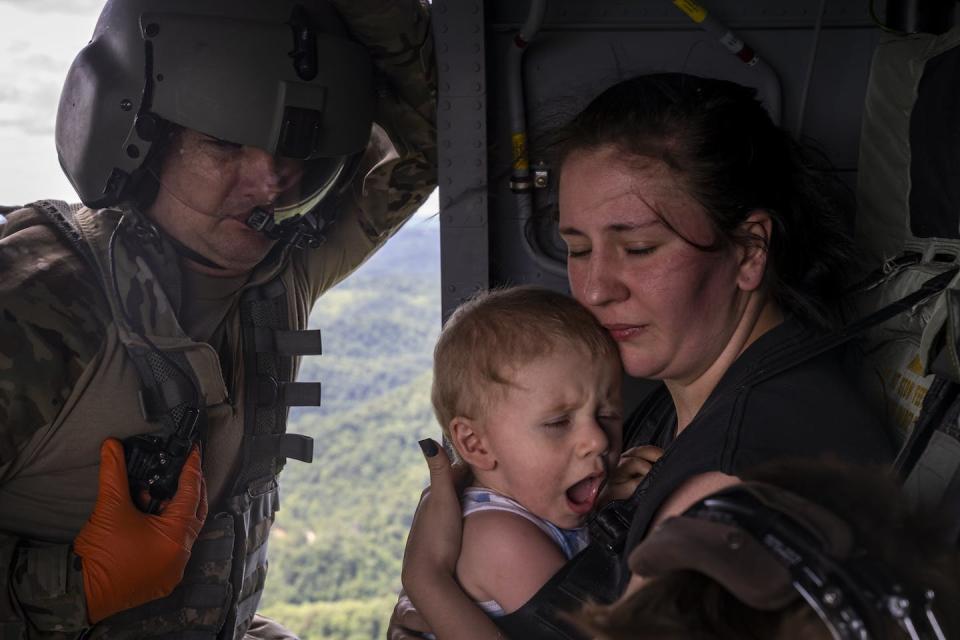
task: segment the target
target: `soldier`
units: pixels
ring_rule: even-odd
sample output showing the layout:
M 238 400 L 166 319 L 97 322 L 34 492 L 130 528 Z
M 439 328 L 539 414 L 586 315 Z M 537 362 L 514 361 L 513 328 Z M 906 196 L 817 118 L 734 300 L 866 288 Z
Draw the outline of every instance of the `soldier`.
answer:
M 288 406 L 318 403 L 318 385 L 293 382 L 299 355 L 319 352 L 319 335 L 305 330 L 312 303 L 380 247 L 428 196 L 435 184 L 435 116 L 432 51 L 427 10 L 418 0 L 334 0 L 336 11 L 324 0 L 108 0 L 90 42 L 72 63 L 61 98 L 56 135 L 60 163 L 86 207 L 43 201 L 7 214 L 0 238 L 0 638 L 292 638 L 290 631 L 255 614 L 266 572 L 266 542 L 277 506 L 277 476 L 287 457 L 312 458 L 310 439 L 284 432 Z

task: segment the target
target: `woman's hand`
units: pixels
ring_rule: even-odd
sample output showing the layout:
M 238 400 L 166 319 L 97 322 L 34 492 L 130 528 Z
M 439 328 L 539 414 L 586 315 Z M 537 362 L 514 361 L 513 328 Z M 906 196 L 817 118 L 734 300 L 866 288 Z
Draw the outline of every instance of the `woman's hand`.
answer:
M 622 500 L 630 497 L 643 479 L 650 471 L 653 465 L 663 455 L 663 450 L 653 445 L 646 445 L 629 449 L 621 455 L 617 467 L 611 474 L 608 482 L 600 498 L 600 504 L 605 504 L 612 500 Z
M 462 532 L 462 513 L 455 473 L 445 451 L 433 439 L 426 439 L 419 442 L 427 461 L 430 472 L 430 487 L 424 492 L 411 525 L 404 553 L 402 579 L 404 589 L 414 602 L 418 602 L 420 595 L 439 579 L 453 577 L 460 553 Z
M 390 618 L 386 636 L 388 640 L 411 640 L 424 637 L 424 633 L 430 633 L 430 627 L 416 609 L 407 595 L 401 590 L 397 603 Z
M 417 632 L 428 626 L 439 639 L 476 640 L 503 638 L 494 624 L 463 591 L 456 580 L 455 573 L 462 542 L 462 510 L 458 494 L 469 479 L 467 468 L 452 467 L 444 450 L 432 439 L 419 442 L 430 469 L 431 487 L 424 493 L 409 532 L 403 560 L 402 581 L 404 589 L 416 608 L 412 608 L 401 599 L 394 611 L 387 633 L 388 640 L 402 640 L 417 637 Z

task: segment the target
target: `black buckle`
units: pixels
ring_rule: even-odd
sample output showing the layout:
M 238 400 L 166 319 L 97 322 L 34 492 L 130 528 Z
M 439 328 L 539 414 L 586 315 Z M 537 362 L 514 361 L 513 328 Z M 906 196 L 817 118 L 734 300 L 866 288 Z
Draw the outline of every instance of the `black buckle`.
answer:
M 615 500 L 596 513 L 588 524 L 591 541 L 600 544 L 609 551 L 613 553 L 618 553 L 623 549 L 630 526 L 630 519 L 623 511 L 624 502 Z

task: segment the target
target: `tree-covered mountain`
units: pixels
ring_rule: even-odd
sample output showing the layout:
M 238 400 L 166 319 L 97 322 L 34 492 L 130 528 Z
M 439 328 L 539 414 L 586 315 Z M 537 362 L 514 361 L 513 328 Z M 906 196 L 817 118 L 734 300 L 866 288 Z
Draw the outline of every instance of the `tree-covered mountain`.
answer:
M 310 324 L 323 330 L 325 355 L 303 359 L 299 379 L 323 382 L 323 407 L 292 411 L 288 430 L 315 438 L 314 463 L 289 462 L 281 477 L 281 507 L 270 543 L 270 570 L 261 612 L 282 622 L 306 640 L 320 638 L 381 639 L 399 587 L 400 562 L 407 529 L 428 473 L 416 440 L 439 433 L 429 402 L 431 353 L 440 325 L 439 235 L 437 219 L 411 222 L 363 267 L 317 302 Z

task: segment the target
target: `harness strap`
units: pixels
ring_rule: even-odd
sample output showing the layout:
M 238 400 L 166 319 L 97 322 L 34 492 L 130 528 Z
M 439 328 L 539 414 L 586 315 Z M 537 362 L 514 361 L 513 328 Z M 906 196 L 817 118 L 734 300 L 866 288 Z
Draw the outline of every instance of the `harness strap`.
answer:
M 286 434 L 274 434 L 253 436 L 254 445 L 274 457 L 292 458 L 304 462 L 313 462 L 313 438 L 299 434 Z
M 960 267 L 955 267 L 925 281 L 918 290 L 878 310 L 859 320 L 853 322 L 836 331 L 810 341 L 803 341 L 777 355 L 772 362 L 752 372 L 743 382 L 743 386 L 752 386 L 778 375 L 802 363 L 844 344 L 867 330 L 888 320 L 922 303 L 945 289 L 960 271 Z
M 201 435 L 205 426 L 205 411 L 197 397 L 199 384 L 189 363 L 182 354 L 173 353 L 163 354 L 134 347 L 126 342 L 122 342 L 139 375 L 142 387 L 139 396 L 142 415 L 147 421 L 160 423 L 162 435 L 169 436 L 176 432 L 186 409 L 191 406 L 199 411 Z M 94 274 L 101 274 L 102 270 L 90 246 L 83 236 L 77 214 L 83 207 L 80 203 L 71 204 L 58 200 L 40 200 L 29 205 L 43 214 L 86 262 Z M 109 282 L 104 282 L 105 295 L 109 297 L 113 295 Z
M 321 382 L 282 382 L 271 376 L 260 376 L 257 380 L 257 406 L 263 408 L 299 406 L 319 406 L 321 402 Z
M 255 343 L 257 352 L 268 352 L 283 356 L 322 355 L 321 330 L 306 330 L 300 331 L 271 329 L 267 327 L 254 327 L 254 334 Z

